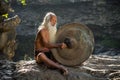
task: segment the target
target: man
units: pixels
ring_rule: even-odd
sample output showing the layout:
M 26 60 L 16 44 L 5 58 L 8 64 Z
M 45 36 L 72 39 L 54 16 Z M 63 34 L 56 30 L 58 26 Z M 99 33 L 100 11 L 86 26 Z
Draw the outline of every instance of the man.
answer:
M 54 13 L 50 12 L 49 13 L 48 12 L 44 18 L 43 22 L 42 22 L 41 26 L 38 27 L 38 30 L 37 35 L 35 41 L 34 48 L 35 46 L 35 59 L 37 63 L 41 63 L 41 62 L 45 63 L 48 67 L 60 69 L 63 73 L 65 75 L 69 74 L 68 73 L 68 70 L 63 66 L 57 63 L 56 63 L 49 58 L 47 57 L 50 57 L 46 55 L 49 54 L 50 54 L 50 49 L 55 48 L 66 48 L 66 44 L 65 43 L 61 43 L 55 44 L 55 37 L 57 29 L 56 27 L 57 21 L 57 17 Z

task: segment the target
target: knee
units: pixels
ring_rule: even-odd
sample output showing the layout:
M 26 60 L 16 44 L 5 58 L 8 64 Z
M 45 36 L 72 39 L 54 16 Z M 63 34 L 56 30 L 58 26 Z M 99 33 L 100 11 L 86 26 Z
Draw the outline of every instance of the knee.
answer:
M 42 53 L 39 53 L 38 55 L 33 58 L 37 61 L 41 60 L 40 59 L 40 57 Z
M 47 60 L 46 59 L 46 57 L 44 53 L 39 53 L 37 56 L 38 61 L 39 59 L 43 61 Z
M 39 59 L 42 53 L 39 53 L 36 57 L 36 59 Z

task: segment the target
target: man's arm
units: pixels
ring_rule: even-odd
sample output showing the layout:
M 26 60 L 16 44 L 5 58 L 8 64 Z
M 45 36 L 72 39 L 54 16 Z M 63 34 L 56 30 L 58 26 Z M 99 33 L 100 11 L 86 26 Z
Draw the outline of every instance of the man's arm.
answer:
M 61 48 L 62 47 L 62 43 L 53 44 L 49 43 L 49 42 L 48 38 L 49 40 L 48 35 L 45 34 L 45 30 L 44 29 L 40 31 L 41 36 L 43 40 L 42 40 L 45 47 L 50 48 L 48 49 L 55 48 L 59 48 L 60 47 Z
M 37 33 L 34 43 L 34 46 L 35 50 L 39 50 L 41 48 L 40 44 L 39 33 Z

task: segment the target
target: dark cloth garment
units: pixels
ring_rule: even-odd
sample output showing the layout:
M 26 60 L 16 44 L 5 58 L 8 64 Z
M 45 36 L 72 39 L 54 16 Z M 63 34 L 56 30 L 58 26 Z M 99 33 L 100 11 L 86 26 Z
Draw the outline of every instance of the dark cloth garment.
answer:
M 38 54 L 41 53 L 45 54 L 48 58 L 52 58 L 52 52 L 51 51 L 47 52 L 41 51 L 36 51 L 35 50 L 34 55 L 36 58 Z
M 37 57 L 37 55 L 41 52 L 43 51 L 36 51 L 35 49 L 34 54 L 34 56 Z

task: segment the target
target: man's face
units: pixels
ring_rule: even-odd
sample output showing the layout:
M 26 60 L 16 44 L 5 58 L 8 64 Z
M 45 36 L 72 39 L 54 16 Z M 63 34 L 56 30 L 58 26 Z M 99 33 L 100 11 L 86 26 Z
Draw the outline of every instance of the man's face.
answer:
M 51 16 L 50 21 L 52 26 L 54 26 L 56 24 L 57 20 L 56 16 Z

